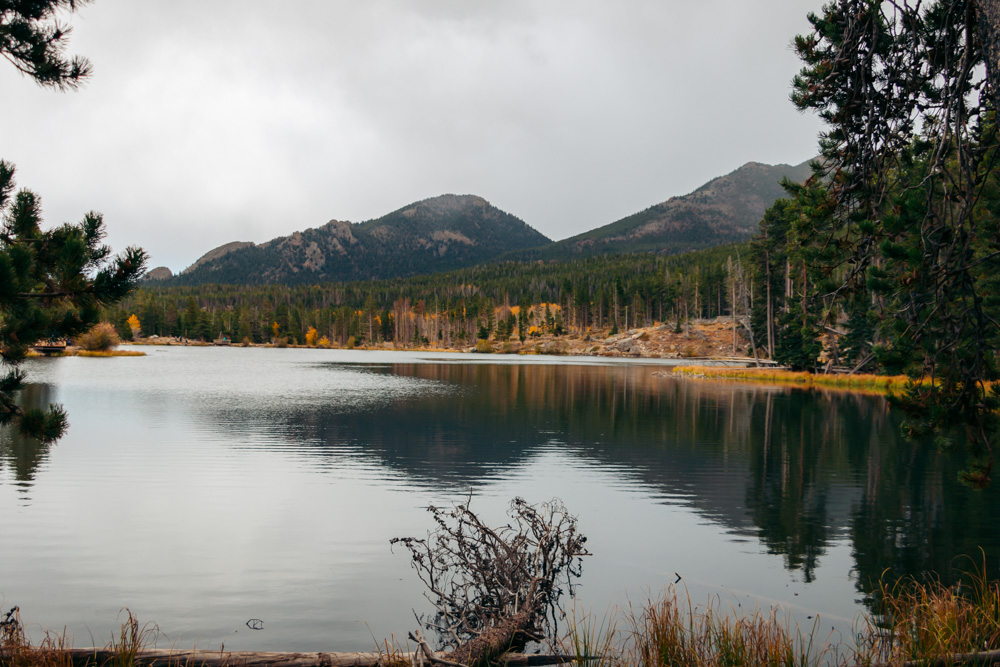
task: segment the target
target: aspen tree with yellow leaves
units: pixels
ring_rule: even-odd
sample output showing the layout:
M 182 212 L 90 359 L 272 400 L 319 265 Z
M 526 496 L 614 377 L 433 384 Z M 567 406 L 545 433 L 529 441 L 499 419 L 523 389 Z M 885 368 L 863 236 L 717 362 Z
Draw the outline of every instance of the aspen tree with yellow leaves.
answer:
M 141 326 L 140 321 L 137 316 L 133 312 L 126 322 L 131 330 L 132 338 L 133 340 L 137 340 L 141 335 Z

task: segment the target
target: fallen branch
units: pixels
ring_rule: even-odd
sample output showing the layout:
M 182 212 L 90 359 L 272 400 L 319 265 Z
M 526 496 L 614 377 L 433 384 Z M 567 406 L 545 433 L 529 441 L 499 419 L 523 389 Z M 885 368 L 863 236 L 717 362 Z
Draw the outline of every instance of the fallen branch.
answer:
M 256 652 L 158 649 L 147 649 L 136 652 L 133 664 L 145 667 L 390 667 L 420 664 L 421 652 L 394 653 L 378 652 Z M 103 648 L 82 648 L 78 649 L 40 650 L 22 649 L 0 649 L 0 663 L 6 664 L 16 656 L 35 653 L 59 658 L 58 664 L 66 664 L 75 667 L 101 667 L 117 664 L 121 657 L 120 652 Z M 572 662 L 575 657 L 566 655 L 508 654 L 503 657 L 503 663 L 515 667 L 537 667 Z
M 564 591 L 572 591 L 573 580 L 580 575 L 581 558 L 589 554 L 585 547 L 586 538 L 579 534 L 575 520 L 558 500 L 535 507 L 516 497 L 508 510 L 509 523 L 497 528 L 488 527 L 465 503 L 449 510 L 428 507 L 437 528 L 425 538 L 406 537 L 392 539 L 391 544 L 403 544 L 410 552 L 412 565 L 428 590 L 425 595 L 435 608 L 434 617 L 420 621 L 436 634 L 440 648 L 451 650 L 443 653 L 424 649 L 427 659 L 440 664 L 465 666 L 502 662 L 505 653 L 523 651 L 527 641 L 540 641 L 557 634 L 557 623 L 562 614 L 560 598 Z M 424 643 L 417 634 L 413 640 Z
M 966 664 L 975 665 L 991 665 L 1000 664 L 1000 650 L 991 650 L 975 653 L 951 654 L 932 659 L 925 659 L 910 661 L 902 663 L 888 663 L 875 665 L 871 667 L 955 667 Z

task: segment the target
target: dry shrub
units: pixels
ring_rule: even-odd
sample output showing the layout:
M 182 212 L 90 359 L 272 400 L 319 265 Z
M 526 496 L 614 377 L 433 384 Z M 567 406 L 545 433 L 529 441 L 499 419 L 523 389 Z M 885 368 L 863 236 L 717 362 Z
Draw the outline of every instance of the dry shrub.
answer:
M 87 332 L 76 337 L 74 341 L 77 346 L 87 351 L 106 351 L 112 349 L 120 344 L 120 339 L 113 325 L 106 322 L 102 322 L 97 324 Z
M 558 620 L 564 616 L 560 601 L 564 593 L 572 595 L 574 581 L 581 575 L 582 557 L 590 554 L 585 548 L 586 538 L 578 532 L 576 520 L 559 500 L 532 506 L 519 497 L 510 503 L 507 524 L 496 528 L 486 525 L 469 507 L 468 501 L 451 509 L 428 507 L 437 528 L 425 538 L 405 537 L 391 539 L 391 545 L 400 544 L 410 552 L 412 566 L 427 589 L 425 595 L 435 608 L 434 616 L 421 620 L 425 627 L 437 635 L 442 647 L 450 649 L 449 660 L 465 664 L 477 664 L 511 648 L 522 650 L 529 639 L 539 641 L 558 635 Z M 420 643 L 420 634 L 414 633 L 411 638 Z
M 881 581 L 876 595 L 877 614 L 866 616 L 867 626 L 861 651 L 869 661 L 896 664 L 901 662 L 1000 649 L 1000 582 L 986 580 L 985 553 L 983 566 L 963 574 L 964 582 L 949 587 L 936 580 L 921 585 L 909 577 L 891 585 Z

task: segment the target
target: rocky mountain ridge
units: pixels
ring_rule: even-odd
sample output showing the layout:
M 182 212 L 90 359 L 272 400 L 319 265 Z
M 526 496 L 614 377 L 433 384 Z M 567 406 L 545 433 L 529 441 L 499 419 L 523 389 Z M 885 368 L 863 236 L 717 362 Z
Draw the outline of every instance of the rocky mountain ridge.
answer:
M 555 243 L 522 221 L 475 195 L 442 195 L 405 206 L 378 219 L 360 223 L 332 220 L 320 227 L 303 230 L 263 243 L 231 242 L 211 250 L 170 281 L 176 284 L 226 283 L 231 284 L 304 283 L 395 278 L 450 270 L 503 259 L 536 259 L 559 260 L 598 255 L 643 252 L 675 253 L 745 240 L 753 234 L 766 209 L 783 194 L 782 179 L 803 182 L 809 174 L 808 163 L 771 165 L 750 162 L 726 175 L 713 179 L 689 194 L 671 198 L 626 218 Z M 149 278 L 166 275 L 157 268 Z
M 339 281 L 408 276 L 484 263 L 509 252 L 551 243 L 549 239 L 515 217 L 493 206 L 483 198 L 471 195 L 442 195 L 406 206 L 378 219 L 361 223 L 332 220 L 320 227 L 303 230 L 260 244 L 236 242 L 223 245 L 208 252 L 175 279 L 178 284 L 225 283 L 250 284 Z

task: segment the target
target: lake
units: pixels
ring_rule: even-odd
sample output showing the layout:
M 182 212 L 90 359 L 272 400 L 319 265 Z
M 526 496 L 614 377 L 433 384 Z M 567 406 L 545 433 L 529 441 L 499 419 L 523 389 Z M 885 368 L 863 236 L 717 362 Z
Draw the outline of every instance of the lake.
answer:
M 393 536 L 424 536 L 433 526 L 425 507 L 466 501 L 492 523 L 502 522 L 508 502 L 518 495 L 533 503 L 559 498 L 578 519 L 593 556 L 586 558 L 575 606 L 596 615 L 658 595 L 678 577 L 696 604 L 716 599 L 737 609 L 779 605 L 796 619 L 849 633 L 873 584 L 880 576 L 937 572 L 946 580 L 984 558 L 989 575 L 1000 576 L 1000 488 L 972 491 L 955 481 L 965 459 L 901 440 L 896 417 L 880 397 L 674 378 L 665 362 L 290 349 L 148 347 L 146 357 L 36 359 L 24 364 L 32 383 L 22 401 L 65 406 L 71 423 L 65 438 L 50 446 L 0 435 L 0 606 L 18 606 L 33 638 L 65 628 L 75 646 L 104 645 L 128 608 L 160 629 L 159 647 L 293 651 L 371 650 L 384 638 L 404 639 L 417 614 L 430 611 L 405 550 L 389 548 Z M 249 619 L 262 619 L 262 630 L 248 628 Z

